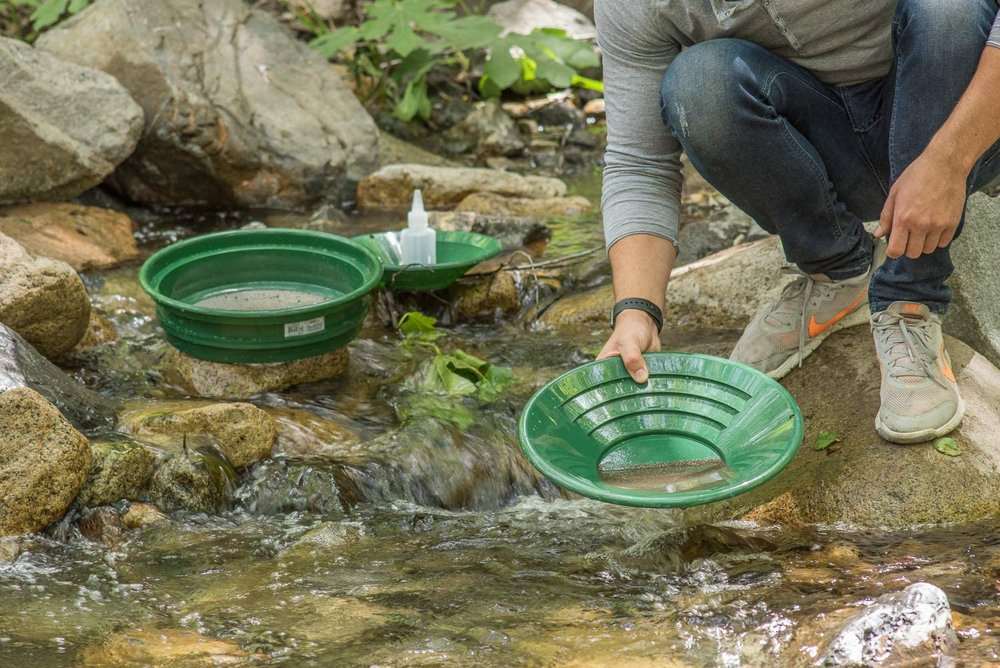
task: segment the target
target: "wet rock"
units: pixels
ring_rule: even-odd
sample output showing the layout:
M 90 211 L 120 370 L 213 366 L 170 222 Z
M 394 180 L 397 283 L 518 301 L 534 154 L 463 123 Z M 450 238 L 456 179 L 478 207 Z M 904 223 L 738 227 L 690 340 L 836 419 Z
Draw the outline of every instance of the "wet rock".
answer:
M 5 564 L 14 562 L 20 556 L 23 551 L 23 544 L 20 536 L 0 536 L 0 564 Z
M 184 438 L 207 437 L 216 445 L 234 467 L 242 468 L 270 456 L 277 437 L 277 424 L 266 412 L 249 403 L 212 403 L 176 401 L 148 404 L 129 408 L 121 415 L 119 428 L 137 439 L 177 451 Z
M 73 197 L 100 183 L 132 153 L 139 139 L 143 122 L 142 110 L 116 80 L 107 74 L 66 62 L 22 42 L 0 37 L 0 119 L 0 146 L 4 146 L 4 158 L 0 167 L 0 203 Z
M 138 259 L 139 253 L 133 234 L 133 221 L 126 215 L 112 210 L 66 203 L 37 203 L 0 209 L 0 232 L 16 240 L 30 253 L 63 261 L 78 271 L 107 269 Z
M 451 210 L 465 198 L 472 193 L 489 192 L 507 196 L 533 198 L 560 197 L 566 193 L 566 185 L 558 179 L 534 176 L 524 176 L 502 171 L 480 168 L 459 168 L 439 167 L 411 164 L 398 164 L 384 167 L 361 181 L 358 187 L 358 204 L 365 211 L 408 211 L 412 202 L 413 189 L 421 188 L 425 205 L 429 209 Z
M 519 155 L 524 151 L 525 145 L 516 124 L 502 109 L 497 100 L 489 100 L 477 104 L 471 112 L 458 124 L 449 130 L 445 136 L 445 147 L 450 152 L 458 154 L 473 152 L 482 157 L 493 156 L 508 156 Z
M 118 334 L 114 324 L 107 318 L 102 315 L 95 310 L 92 310 L 90 316 L 87 328 L 83 337 L 71 353 L 76 354 L 114 342 L 118 340 Z
M 951 252 L 957 270 L 950 283 L 954 293 L 954 300 L 945 324 L 948 331 L 972 346 L 995 364 L 1000 365 L 1000 302 L 996 299 L 1000 291 L 1000 273 L 996 272 L 997 262 L 1000 257 L 1000 200 L 990 198 L 982 194 L 976 194 L 970 199 L 963 234 L 954 244 Z
M 280 390 L 296 385 L 334 378 L 343 374 L 348 368 L 349 354 L 345 348 L 322 355 L 284 363 L 244 365 L 217 363 L 193 358 L 172 348 L 167 351 L 164 361 L 167 377 L 176 382 L 196 396 L 208 398 L 245 399 L 266 392 Z
M 113 504 L 122 499 L 137 500 L 143 497 L 153 473 L 156 460 L 154 453 L 138 443 L 122 439 L 120 440 L 98 440 L 91 443 L 92 464 L 89 476 L 79 496 L 79 503 L 85 506 L 93 507 Z
M 875 432 L 874 419 L 880 403 L 880 376 L 870 332 L 862 326 L 836 333 L 806 360 L 802 369 L 794 371 L 782 381 L 798 402 L 807 422 L 804 443 L 788 467 L 772 481 L 733 500 L 686 512 L 692 517 L 720 519 L 746 515 L 750 519 L 769 524 L 824 524 L 847 523 L 855 526 L 900 528 L 926 524 L 970 522 L 995 517 L 1000 511 L 1000 446 L 995 435 L 1000 432 L 1000 371 L 983 357 L 950 336 L 945 340 L 968 411 L 961 428 L 952 434 L 963 452 L 960 457 L 947 457 L 936 451 L 932 443 L 904 447 L 883 441 Z M 835 432 L 841 439 L 835 451 L 815 451 L 811 446 L 821 431 Z
M 284 455 L 292 457 L 341 457 L 361 445 L 362 440 L 360 435 L 348 427 L 305 410 L 283 408 L 266 410 L 278 423 L 278 434 L 275 455 Z
M 257 665 L 257 661 L 232 642 L 213 639 L 191 631 L 176 629 L 135 629 L 111 635 L 99 645 L 84 648 L 77 659 L 81 668 L 130 668 L 134 666 L 142 666 L 146 668 L 208 668 L 222 666 L 244 666 Z
M 584 106 L 583 111 L 588 116 L 593 116 L 602 117 L 606 114 L 605 101 L 602 97 L 588 101 Z
M 585 197 L 579 196 L 534 199 L 506 197 L 491 193 L 475 193 L 463 199 L 455 209 L 459 212 L 472 212 L 486 215 L 519 217 L 539 219 L 547 219 L 573 217 L 593 212 L 594 207 Z
M 229 506 L 235 486 L 236 474 L 221 452 L 217 452 L 206 446 L 195 449 L 186 447 L 175 453 L 158 466 L 151 480 L 149 498 L 158 507 L 167 511 L 184 510 L 193 512 L 214 513 L 220 512 Z
M 731 247 L 739 240 L 745 239 L 753 221 L 744 213 L 734 206 L 730 205 L 720 211 L 714 213 L 704 220 L 689 222 L 680 229 L 677 240 L 679 249 L 676 265 L 681 266 L 703 258 Z
M 910 661 L 947 657 L 957 644 L 958 640 L 952 627 L 951 612 L 948 598 L 942 590 L 932 584 L 920 582 L 911 585 L 901 591 L 882 596 L 845 625 L 831 642 L 822 663 L 828 666 L 871 666 L 887 664 L 898 665 Z
M 501 271 L 489 276 L 456 284 L 450 289 L 452 305 L 459 320 L 471 320 L 484 317 L 495 317 L 502 314 L 515 312 L 521 308 L 521 299 L 515 272 Z
M 169 521 L 166 515 L 161 512 L 156 506 L 146 503 L 132 503 L 122 517 L 123 524 L 130 529 L 139 529 Z
M 551 229 L 545 224 L 535 219 L 497 215 L 491 215 L 469 212 L 450 211 L 438 212 L 429 212 L 429 224 L 436 229 L 441 230 L 470 231 L 491 236 L 499 240 L 505 250 L 510 250 L 547 244 L 552 235 Z
M 55 358 L 72 349 L 84 336 L 90 317 L 90 303 L 85 287 L 77 274 L 67 263 L 42 257 L 34 257 L 12 239 L 0 233 L 0 322 L 14 330 L 47 357 Z
M 114 508 L 106 506 L 85 510 L 78 521 L 77 526 L 81 534 L 88 540 L 111 547 L 118 545 L 123 540 L 125 529 L 121 514 Z
M 264 462 L 253 468 L 236 493 L 236 497 L 241 507 L 258 514 L 271 515 L 305 511 L 325 515 L 340 512 L 359 501 L 358 487 L 350 478 L 342 465 L 320 459 L 304 461 L 275 458 Z
M 375 124 L 339 75 L 323 57 L 288 33 L 275 18 L 238 0 L 147 2 L 143 0 L 127 0 L 98 4 L 42 35 L 38 46 L 62 58 L 113 74 L 145 110 L 146 125 L 135 154 L 116 171 L 112 182 L 134 202 L 150 204 L 293 208 L 348 194 L 354 181 L 373 168 L 378 149 Z
M 790 278 L 781 274 L 785 262 L 779 240 L 773 237 L 759 242 L 737 246 L 676 269 L 673 273 L 668 294 L 667 326 L 743 327 L 761 305 L 773 301 Z M 545 312 L 541 319 L 544 324 L 559 326 L 588 322 L 606 322 L 613 300 L 612 286 L 607 285 L 560 299 Z
M 458 165 L 447 158 L 433 153 L 386 132 L 380 132 L 378 146 L 378 167 L 380 168 L 388 165 L 405 163 L 438 166 L 456 167 Z
M 587 16 L 572 8 L 551 0 L 508 0 L 493 5 L 487 14 L 504 28 L 505 33 L 512 32 L 522 34 L 527 34 L 538 28 L 555 28 L 565 30 L 569 36 L 579 39 L 595 39 L 597 34 L 594 24 Z
M 91 453 L 87 439 L 74 429 L 58 410 L 32 389 L 20 388 L 0 393 L 0 536 L 36 532 L 62 517 L 76 497 L 84 483 L 91 464 Z
M 13 330 L 0 323 L 0 391 L 24 387 L 30 388 L 39 393 L 58 408 L 61 413 L 77 428 L 86 429 L 111 426 L 115 418 L 116 408 L 114 404 L 78 383 L 49 361 Z
M 319 526 L 310 530 L 304 534 L 281 553 L 280 558 L 292 558 L 308 556 L 328 558 L 332 551 L 344 549 L 360 542 L 365 534 L 364 525 L 359 522 L 324 522 Z

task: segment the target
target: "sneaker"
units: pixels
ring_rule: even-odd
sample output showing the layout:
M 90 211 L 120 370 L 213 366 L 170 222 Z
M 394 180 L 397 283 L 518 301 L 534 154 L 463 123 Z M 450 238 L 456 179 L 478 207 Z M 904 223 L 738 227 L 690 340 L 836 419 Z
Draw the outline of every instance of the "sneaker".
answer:
M 903 444 L 924 442 L 946 435 L 958 427 L 964 415 L 965 407 L 959 392 L 948 354 L 944 347 L 940 319 L 924 305 L 910 302 L 894 302 L 885 311 L 871 315 L 871 325 L 882 373 L 881 406 L 876 418 L 876 428 L 880 436 L 891 442 Z
M 868 302 L 868 285 L 876 263 L 871 270 L 860 276 L 835 282 L 823 274 L 809 275 L 796 271 L 799 277 L 785 288 L 777 302 L 762 308 L 747 327 L 729 359 L 749 365 L 778 380 L 802 363 L 825 339 L 835 332 L 848 327 L 864 324 L 869 321 L 867 309 L 863 308 Z

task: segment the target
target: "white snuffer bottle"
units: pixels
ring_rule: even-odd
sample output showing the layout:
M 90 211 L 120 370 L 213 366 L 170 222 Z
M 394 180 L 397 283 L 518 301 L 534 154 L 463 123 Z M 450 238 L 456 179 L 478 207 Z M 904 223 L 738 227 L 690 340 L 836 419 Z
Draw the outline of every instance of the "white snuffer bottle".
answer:
M 428 215 L 424 209 L 421 191 L 417 188 L 414 192 L 411 210 L 408 215 L 408 227 L 401 232 L 401 262 L 404 266 L 413 264 L 432 265 L 436 264 L 436 232 L 428 226 Z

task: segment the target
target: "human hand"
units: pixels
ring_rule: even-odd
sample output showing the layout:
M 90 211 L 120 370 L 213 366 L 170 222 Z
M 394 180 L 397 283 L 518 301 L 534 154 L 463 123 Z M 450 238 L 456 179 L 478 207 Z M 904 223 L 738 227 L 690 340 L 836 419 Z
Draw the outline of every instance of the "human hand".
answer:
M 946 160 L 925 152 L 902 173 L 891 189 L 875 233 L 877 238 L 888 238 L 887 256 L 894 259 L 903 256 L 915 259 L 949 245 L 956 234 L 966 203 L 966 177 L 961 170 Z
M 658 352 L 661 346 L 656 324 L 651 316 L 640 310 L 630 309 L 620 312 L 616 320 L 614 331 L 596 359 L 600 360 L 620 356 L 628 372 L 637 383 L 644 384 L 648 379 L 648 370 L 642 352 Z

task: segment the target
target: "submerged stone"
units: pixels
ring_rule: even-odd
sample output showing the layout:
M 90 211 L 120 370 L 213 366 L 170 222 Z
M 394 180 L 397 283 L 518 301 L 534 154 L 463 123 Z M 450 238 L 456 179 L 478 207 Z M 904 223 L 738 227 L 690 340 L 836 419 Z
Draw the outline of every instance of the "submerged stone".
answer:
M 821 664 L 827 666 L 867 666 L 887 664 L 900 665 L 909 661 L 925 661 L 948 656 L 957 645 L 958 640 L 952 627 L 951 611 L 947 595 L 940 588 L 928 583 L 918 582 L 907 587 L 902 591 L 884 595 L 845 624 L 831 642 Z
M 122 499 L 137 500 L 143 498 L 154 470 L 156 459 L 155 454 L 139 443 L 123 439 L 116 440 L 97 440 L 91 443 L 93 461 L 90 474 L 79 496 L 79 502 L 83 505 L 92 507 L 112 504 Z
M 213 639 L 189 630 L 144 628 L 120 632 L 109 636 L 99 645 L 83 648 L 78 658 L 78 664 L 83 668 L 126 668 L 137 666 L 156 668 L 230 666 L 234 667 L 258 665 L 258 661 L 232 642 Z
M 179 451 L 185 438 L 207 437 L 212 440 L 234 467 L 242 468 L 270 456 L 277 437 L 277 424 L 266 412 L 249 403 L 214 403 L 187 401 L 173 401 L 131 406 L 121 415 L 119 428 L 139 440 L 162 446 L 174 452 Z
M 42 396 L 29 388 L 19 388 L 0 393 L 0 535 L 31 533 L 41 530 L 64 515 L 83 486 L 91 464 L 91 451 L 87 440 Z
M 223 511 L 229 506 L 237 475 L 223 455 L 206 446 L 195 449 L 185 447 L 182 451 L 175 453 L 158 466 L 152 478 L 149 495 L 151 502 L 167 511 L 184 510 L 193 512 L 216 513 Z
M 126 527 L 130 529 L 138 529 L 160 523 L 169 521 L 166 515 L 161 512 L 156 506 L 146 503 L 132 503 L 122 517 L 123 522 Z

